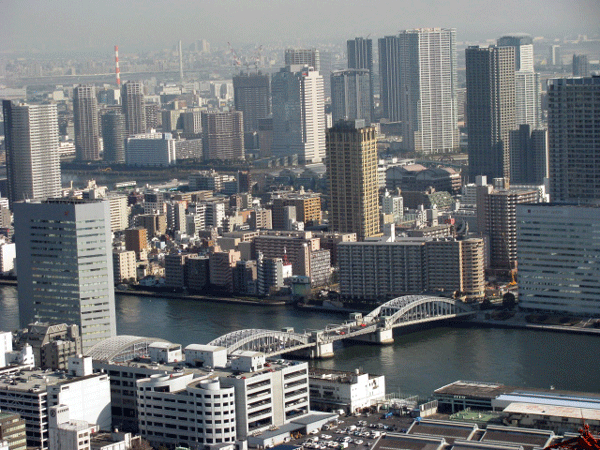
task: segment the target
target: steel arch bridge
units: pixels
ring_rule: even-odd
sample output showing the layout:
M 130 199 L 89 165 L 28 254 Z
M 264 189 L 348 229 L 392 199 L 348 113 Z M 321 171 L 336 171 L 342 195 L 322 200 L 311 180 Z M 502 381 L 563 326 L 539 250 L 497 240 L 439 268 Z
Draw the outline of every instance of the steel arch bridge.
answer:
M 239 350 L 261 352 L 268 356 L 272 356 L 326 344 L 345 339 L 349 339 L 384 330 L 459 317 L 473 314 L 473 309 L 459 300 L 448 298 L 423 295 L 408 295 L 393 299 L 381 305 L 363 317 L 337 324 L 328 325 L 325 329 L 302 333 L 259 329 L 250 329 L 235 331 L 222 336 L 210 342 L 209 345 L 226 347 L 228 355 Z
M 227 353 L 230 354 L 238 350 L 251 351 L 259 351 L 268 354 L 279 354 L 312 346 L 308 334 L 260 329 L 246 329 L 229 333 L 211 341 L 208 345 L 227 347 Z
M 383 304 L 365 316 L 365 322 L 369 323 L 373 321 L 385 322 L 385 328 L 393 328 L 409 324 L 434 320 L 442 320 L 456 316 L 470 314 L 473 312 L 472 308 L 459 300 L 449 298 L 428 296 L 424 295 L 409 295 L 393 299 Z

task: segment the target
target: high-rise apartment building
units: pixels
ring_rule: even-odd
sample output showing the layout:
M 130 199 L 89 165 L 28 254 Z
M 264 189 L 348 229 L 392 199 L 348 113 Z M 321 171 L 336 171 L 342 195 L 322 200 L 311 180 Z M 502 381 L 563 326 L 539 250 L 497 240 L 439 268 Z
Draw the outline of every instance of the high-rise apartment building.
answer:
M 399 81 L 400 77 L 399 48 L 399 39 L 395 36 L 387 36 L 378 40 L 379 58 L 380 90 L 380 99 L 382 107 L 383 117 L 392 122 L 398 122 L 400 119 L 400 105 L 401 93 Z
M 229 112 L 202 112 L 203 146 L 204 160 L 229 160 L 244 159 L 244 141 L 243 134 L 244 126 L 243 113 L 240 111 L 233 111 Z
M 339 122 L 327 131 L 327 155 L 326 164 L 329 183 L 330 205 L 330 217 L 331 231 L 350 233 L 356 233 L 357 239 L 361 241 L 368 237 L 379 235 L 379 208 L 377 166 L 377 143 L 375 127 L 364 127 L 364 121 Z
M 244 128 L 244 133 L 258 132 L 258 120 L 268 117 L 271 112 L 271 94 L 270 77 L 268 74 L 254 73 L 241 73 L 233 77 L 234 98 L 235 110 L 243 112 Z
M 319 71 L 321 70 L 320 54 L 319 50 L 313 48 L 311 49 L 286 49 L 284 55 L 285 66 L 298 65 L 312 67 L 314 70 Z
M 534 130 L 538 129 L 541 125 L 540 83 L 538 74 L 534 72 L 533 40 L 531 36 L 526 34 L 515 34 L 501 37 L 497 41 L 498 47 L 514 47 L 515 55 L 515 105 L 516 125 L 528 124 Z
M 472 178 L 478 175 L 486 175 L 489 179 L 498 178 L 508 178 L 510 174 L 510 156 L 509 133 L 516 128 L 515 105 L 515 60 L 513 47 L 496 47 L 482 48 L 475 46 L 466 49 L 467 120 L 469 141 L 468 142 L 469 169 Z
M 600 115 L 599 111 L 600 99 L 600 75 L 587 78 L 552 79 L 548 83 L 548 125 L 550 196 L 552 202 L 574 202 L 597 203 L 600 198 Z
M 76 157 L 78 161 L 95 161 L 100 159 L 100 137 L 98 119 L 98 108 L 97 104 L 96 91 L 94 85 L 79 85 L 73 89 L 73 108 Z
M 587 55 L 578 55 L 574 54 L 572 61 L 572 71 L 573 77 L 590 77 L 590 67 L 588 57 Z
M 272 80 L 273 115 L 273 132 L 272 153 L 276 156 L 286 156 L 297 154 L 300 161 L 304 163 L 312 163 L 321 162 L 325 156 L 325 128 L 324 97 L 323 78 L 316 69 L 308 66 L 292 65 L 282 69 L 273 75 Z
M 335 71 L 331 74 L 331 79 L 332 119 L 334 124 L 340 120 L 350 120 L 363 119 L 367 125 L 371 125 L 372 119 L 371 73 L 366 69 L 349 69 L 345 70 Z
M 540 185 L 544 184 L 544 180 L 548 175 L 548 135 L 545 129 L 532 130 L 529 124 L 521 124 L 518 130 L 514 130 L 510 132 L 510 143 L 511 153 L 510 157 L 511 173 L 510 179 L 512 184 L 521 184 Z
M 116 328 L 112 254 L 111 249 L 110 213 L 108 201 L 94 201 L 69 198 L 15 203 L 15 231 L 17 246 L 17 261 L 19 288 L 19 313 L 22 328 L 35 321 L 74 324 L 80 326 L 83 350 L 87 350 L 100 341 L 116 335 Z
M 58 136 L 59 132 L 56 105 L 31 105 L 25 104 L 13 105 L 11 101 L 4 100 L 3 105 L 8 193 L 8 198 L 12 209 L 14 202 L 26 199 L 36 199 L 60 196 L 61 190 L 61 177 Z
M 358 37 L 347 42 L 348 69 L 365 69 L 369 71 L 369 82 L 371 109 L 371 115 L 373 115 L 374 101 L 374 90 L 375 86 L 374 79 L 373 61 L 372 40 L 367 38 Z
M 443 153 L 458 148 L 457 101 L 456 86 L 456 38 L 454 29 L 430 28 L 417 29 L 402 31 L 398 36 L 399 43 L 398 48 L 399 53 L 398 60 L 400 69 L 398 82 L 400 87 L 400 120 L 402 124 L 403 148 L 408 151 L 415 151 L 422 154 Z
M 125 118 L 126 130 L 128 135 L 140 134 L 146 132 L 146 126 L 145 109 L 143 87 L 142 83 L 130 81 L 123 85 L 122 92 L 122 107 Z
M 104 149 L 104 160 L 108 162 L 119 163 L 125 163 L 125 143 L 126 135 L 125 116 L 119 111 L 111 110 L 101 116 L 101 125 Z

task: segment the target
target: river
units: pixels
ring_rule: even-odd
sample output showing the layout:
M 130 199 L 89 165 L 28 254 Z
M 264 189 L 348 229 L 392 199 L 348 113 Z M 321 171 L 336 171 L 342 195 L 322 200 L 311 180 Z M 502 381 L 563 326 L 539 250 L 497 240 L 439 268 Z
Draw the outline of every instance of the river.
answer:
M 416 394 L 426 397 L 435 389 L 458 379 L 496 382 L 521 387 L 550 388 L 595 392 L 600 392 L 600 337 L 595 336 L 512 329 L 485 329 L 442 326 L 404 335 L 396 334 L 394 345 L 385 346 L 341 344 L 335 348 L 335 359 L 310 362 L 319 367 L 342 370 L 361 368 L 367 372 L 386 375 L 387 393 Z M 217 337 L 232 331 L 249 328 L 279 329 L 292 326 L 297 331 L 322 328 L 328 324 L 341 322 L 346 318 L 339 314 L 299 310 L 292 307 L 266 307 L 163 298 L 149 298 L 133 296 L 116 296 L 117 327 L 119 334 L 160 337 L 180 344 L 207 343 Z M 0 286 L 0 330 L 11 330 L 18 327 L 18 305 L 16 287 Z

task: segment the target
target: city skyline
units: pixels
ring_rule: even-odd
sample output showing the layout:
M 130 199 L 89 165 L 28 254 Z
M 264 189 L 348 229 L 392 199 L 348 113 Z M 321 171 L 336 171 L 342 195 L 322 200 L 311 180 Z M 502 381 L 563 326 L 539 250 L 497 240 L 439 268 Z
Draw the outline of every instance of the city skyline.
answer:
M 276 6 L 263 0 L 213 3 L 204 1 L 195 3 L 171 2 L 168 9 L 156 2 L 144 2 L 144 10 L 136 3 L 107 1 L 101 4 L 87 1 L 61 6 L 60 1 L 44 4 L 28 2 L 6 2 L 0 24 L 6 38 L 0 46 L 0 51 L 29 50 L 45 51 L 98 50 L 111 47 L 116 43 L 136 51 L 161 46 L 171 47 L 179 38 L 187 43 L 200 39 L 207 39 L 218 44 L 252 42 L 268 44 L 285 40 L 303 46 L 312 44 L 317 40 L 344 40 L 357 36 L 394 34 L 403 29 L 434 26 L 457 28 L 459 41 L 520 31 L 526 31 L 536 36 L 556 37 L 567 34 L 597 34 L 597 20 L 600 16 L 600 6 L 592 0 L 581 0 L 577 8 L 563 0 L 520 2 L 509 0 L 501 3 L 479 2 L 475 5 L 460 1 L 448 2 L 434 1 L 425 7 L 407 2 L 378 1 L 374 3 L 361 1 L 344 2 L 344 13 L 349 17 L 361 17 L 359 22 L 348 24 L 337 20 L 340 5 L 336 2 L 323 3 L 280 1 Z M 164 35 L 156 34 L 151 26 L 146 33 L 128 25 L 132 16 L 147 24 L 157 20 L 158 11 Z M 47 17 L 55 17 L 62 8 L 70 13 L 63 22 L 48 21 Z M 254 27 L 256 23 L 269 24 L 269 27 Z M 211 20 L 215 17 L 222 17 L 227 20 Z M 553 14 L 539 14 L 545 10 Z M 488 16 L 494 20 L 481 20 Z M 233 10 L 234 14 L 223 14 Z

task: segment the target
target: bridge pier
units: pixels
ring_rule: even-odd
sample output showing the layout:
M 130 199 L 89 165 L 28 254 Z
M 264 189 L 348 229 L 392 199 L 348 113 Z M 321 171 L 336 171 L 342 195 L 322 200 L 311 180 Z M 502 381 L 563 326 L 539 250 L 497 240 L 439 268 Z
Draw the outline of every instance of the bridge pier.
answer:
M 311 358 L 318 359 L 333 358 L 334 356 L 333 345 L 333 341 L 328 343 L 317 343 L 313 349 Z
M 352 340 L 382 345 L 389 345 L 394 343 L 393 332 L 392 328 L 387 329 L 381 328 L 372 333 L 366 334 L 361 336 L 353 337 Z

